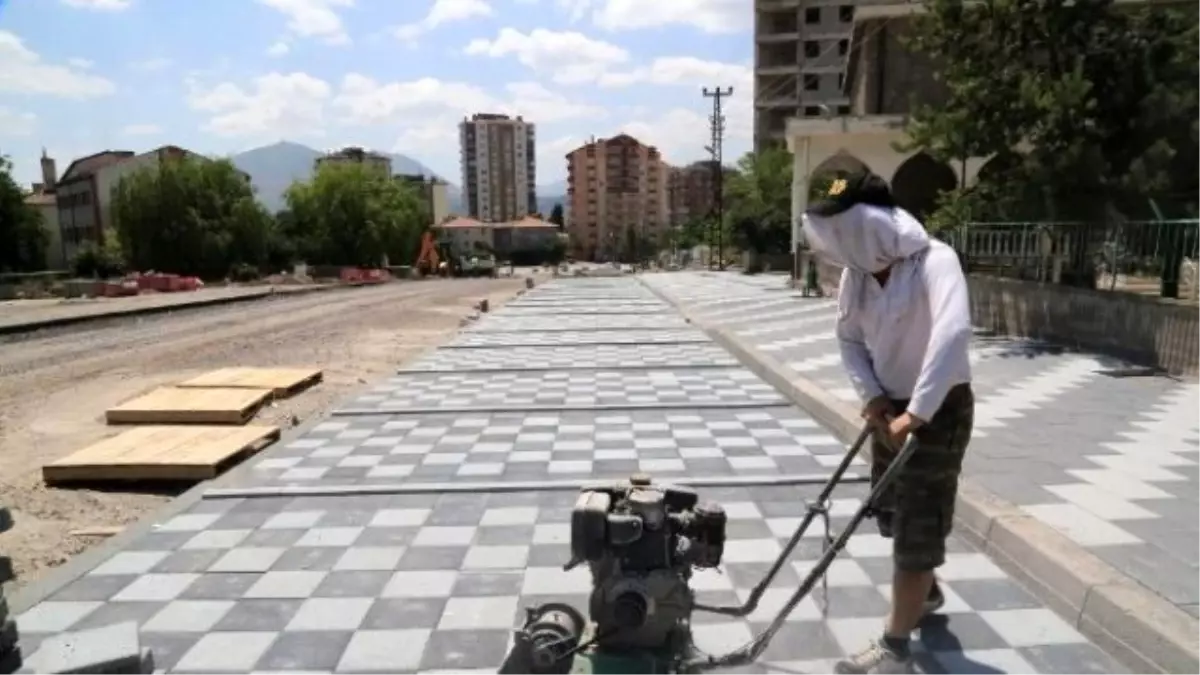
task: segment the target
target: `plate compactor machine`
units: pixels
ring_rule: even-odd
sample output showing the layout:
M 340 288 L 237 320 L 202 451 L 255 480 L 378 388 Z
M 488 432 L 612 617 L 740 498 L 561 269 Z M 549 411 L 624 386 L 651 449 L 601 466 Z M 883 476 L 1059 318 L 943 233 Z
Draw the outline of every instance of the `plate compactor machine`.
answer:
M 833 491 L 872 432 L 865 428 L 806 512 L 794 534 L 768 572 L 741 606 L 708 606 L 697 602 L 689 582 L 694 571 L 719 567 L 725 548 L 726 513 L 720 505 L 700 502 L 697 492 L 685 487 L 653 484 L 647 476 L 637 475 L 627 481 L 583 487 L 574 508 L 571 525 L 571 559 L 564 567 L 567 571 L 585 563 L 591 568 L 592 586 L 587 614 L 567 604 L 554 603 L 528 608 L 524 625 L 515 632 L 513 646 L 499 672 L 547 675 L 574 673 L 691 673 L 753 665 L 796 606 L 817 584 L 862 521 L 871 515 L 871 505 L 896 476 L 916 447 L 910 437 L 840 534 L 830 539 L 821 558 L 763 632 L 741 647 L 725 655 L 708 655 L 692 642 L 690 627 L 692 613 L 700 610 L 739 618 L 752 612 L 813 521 L 821 515 L 828 529 L 828 504 Z

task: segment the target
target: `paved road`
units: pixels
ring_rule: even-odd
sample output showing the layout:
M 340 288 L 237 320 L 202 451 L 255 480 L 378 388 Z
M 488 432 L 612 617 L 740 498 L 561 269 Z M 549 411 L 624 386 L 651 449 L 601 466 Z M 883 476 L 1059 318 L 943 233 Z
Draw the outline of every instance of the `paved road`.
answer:
M 447 669 L 495 672 L 523 606 L 558 599 L 586 608 L 590 581 L 586 570 L 560 571 L 567 557 L 572 491 L 544 489 L 502 490 L 480 488 L 617 477 L 641 470 L 662 478 L 825 474 L 843 450 L 830 434 L 743 368 L 719 356 L 705 337 L 633 279 L 551 281 L 464 331 L 459 338 L 357 397 L 308 432 L 272 448 L 178 515 L 174 515 L 19 616 L 23 647 L 37 665 L 39 643 L 58 632 L 135 620 L 160 669 L 170 672 L 244 672 L 257 671 L 424 672 Z M 1117 672 L 1119 666 L 966 543 L 955 538 L 944 574 L 948 604 L 920 630 L 922 666 L 932 672 Z M 828 672 L 831 661 L 862 646 L 878 632 L 886 609 L 890 564 L 886 541 L 864 527 L 830 571 L 827 588 L 800 604 L 755 671 Z M 755 487 L 707 489 L 704 496 L 723 502 L 731 520 L 723 570 L 698 574 L 693 585 L 707 602 L 742 599 L 781 549 L 817 487 Z M 715 653 L 739 646 L 760 629 L 820 553 L 820 528 L 805 540 L 758 612 L 745 621 L 698 614 L 694 631 L 699 648 Z M 851 484 L 832 505 L 832 528 L 842 527 L 863 494 Z M 625 325 L 629 360 L 611 368 L 615 325 Z M 545 309 L 555 320 L 545 324 L 528 320 Z
M 1046 523 L 1183 609 L 1197 616 L 1200 515 L 1197 459 L 1200 388 L 1194 379 L 1188 382 L 1148 375 L 1120 361 L 1093 354 L 1072 352 L 1032 341 L 977 335 L 971 357 L 978 399 L 977 430 L 967 461 L 967 472 L 984 487 Z M 831 328 L 837 311 L 833 300 L 802 297 L 784 287 L 785 280 L 777 276 L 748 277 L 729 273 L 689 273 L 646 277 L 648 281 L 680 301 L 703 320 L 722 325 L 808 379 L 847 400 L 857 400 L 842 370 Z

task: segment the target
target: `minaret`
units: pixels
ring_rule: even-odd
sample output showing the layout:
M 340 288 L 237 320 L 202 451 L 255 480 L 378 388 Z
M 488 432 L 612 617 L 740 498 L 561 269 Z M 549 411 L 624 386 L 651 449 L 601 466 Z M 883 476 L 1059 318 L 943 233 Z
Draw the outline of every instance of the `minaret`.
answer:
M 50 193 L 54 192 L 57 180 L 56 161 L 49 157 L 45 148 L 43 148 L 42 156 L 40 160 L 41 164 L 43 188 L 44 191 Z

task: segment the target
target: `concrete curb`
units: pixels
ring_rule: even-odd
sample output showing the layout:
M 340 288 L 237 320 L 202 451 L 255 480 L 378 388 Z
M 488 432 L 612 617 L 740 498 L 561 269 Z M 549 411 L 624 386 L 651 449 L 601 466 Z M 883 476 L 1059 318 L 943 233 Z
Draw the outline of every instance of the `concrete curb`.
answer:
M 961 480 L 955 516 L 957 531 L 991 557 L 1001 568 L 1031 589 L 1042 601 L 1099 646 L 1135 672 L 1200 673 L 1200 621 L 1042 522 L 964 476 Z M 693 324 L 705 332 L 759 376 L 849 444 L 861 429 L 857 410 L 730 333 L 695 318 L 673 298 L 643 281 L 651 291 L 676 307 Z
M 226 296 L 204 299 L 193 302 L 136 307 L 111 311 L 60 317 L 38 321 L 10 324 L 0 324 L 0 335 L 22 334 L 50 328 L 56 328 L 137 316 L 142 316 L 261 300 L 274 297 L 287 297 L 300 296 L 339 289 L 360 287 L 355 285 L 333 284 L 307 287 L 280 287 L 288 290 L 272 287 L 242 295 Z

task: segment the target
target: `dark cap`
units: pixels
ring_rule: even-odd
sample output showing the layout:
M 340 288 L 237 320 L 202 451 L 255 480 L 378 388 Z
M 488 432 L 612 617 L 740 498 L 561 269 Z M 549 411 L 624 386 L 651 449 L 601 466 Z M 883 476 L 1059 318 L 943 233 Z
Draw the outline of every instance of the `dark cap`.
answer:
M 868 171 L 861 171 L 833 181 L 827 191 L 808 209 L 808 213 L 820 217 L 830 217 L 843 213 L 856 205 L 860 204 L 885 208 L 892 208 L 896 206 L 888 185 L 884 179 Z

